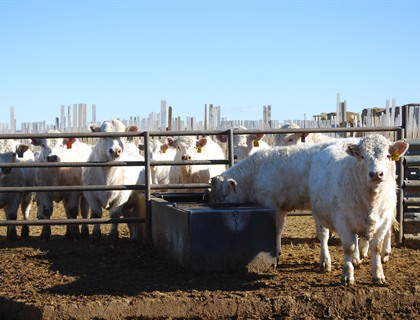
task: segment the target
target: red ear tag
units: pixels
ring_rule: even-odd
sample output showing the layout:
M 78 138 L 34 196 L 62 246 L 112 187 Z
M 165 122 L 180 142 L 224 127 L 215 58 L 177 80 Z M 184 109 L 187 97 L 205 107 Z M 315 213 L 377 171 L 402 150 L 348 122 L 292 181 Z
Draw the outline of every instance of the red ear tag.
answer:
M 69 140 L 66 144 L 67 149 L 71 149 L 72 148 L 72 144 Z

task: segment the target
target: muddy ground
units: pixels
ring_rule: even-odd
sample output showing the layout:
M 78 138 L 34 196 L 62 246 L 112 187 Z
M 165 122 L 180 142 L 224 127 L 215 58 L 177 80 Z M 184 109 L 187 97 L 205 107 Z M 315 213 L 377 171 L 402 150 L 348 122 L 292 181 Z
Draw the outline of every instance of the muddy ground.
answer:
M 372 285 L 370 274 L 370 260 L 365 261 L 355 272 L 357 284 L 353 287 L 345 287 L 340 284 L 341 265 L 343 260 L 339 239 L 331 239 L 330 244 L 334 270 L 326 275 L 318 271 L 319 244 L 315 237 L 314 224 L 311 217 L 289 216 L 283 238 L 283 251 L 280 265 L 274 270 L 262 272 L 241 270 L 231 273 L 197 274 L 182 269 L 170 263 L 152 247 L 134 244 L 129 241 L 127 227 L 120 224 L 120 239 L 118 248 L 111 247 L 111 241 L 105 237 L 99 246 L 91 246 L 89 240 L 72 240 L 64 238 L 65 226 L 52 226 L 52 239 L 46 242 L 39 239 L 40 227 L 31 227 L 30 238 L 10 242 L 5 239 L 6 227 L 0 227 L 0 319 L 322 319 L 420 319 L 420 250 L 394 246 L 391 258 L 384 268 L 388 285 Z M 62 216 L 62 210 L 59 204 L 54 215 L 57 219 Z

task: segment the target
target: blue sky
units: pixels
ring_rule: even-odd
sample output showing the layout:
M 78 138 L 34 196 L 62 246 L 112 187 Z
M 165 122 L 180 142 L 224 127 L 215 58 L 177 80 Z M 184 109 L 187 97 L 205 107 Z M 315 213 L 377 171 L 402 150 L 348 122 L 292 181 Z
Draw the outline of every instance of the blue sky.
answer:
M 243 120 L 262 119 L 262 105 L 272 105 L 272 118 L 281 122 L 335 110 L 337 92 L 347 101 L 348 110 L 358 112 L 367 107 L 385 106 L 386 100 L 396 99 L 398 105 L 420 101 L 420 1 L 144 1 L 0 1 L 0 123 L 9 123 L 9 106 L 14 106 L 17 123 L 29 121 L 46 121 L 51 124 L 59 114 L 61 104 L 67 106 L 76 103 L 96 104 L 98 121 L 117 117 L 127 119 L 131 116 L 147 117 L 151 111 L 160 112 L 160 100 L 166 100 L 173 108 L 174 116 L 194 116 L 203 120 L 205 104 L 221 105 L 223 118 Z

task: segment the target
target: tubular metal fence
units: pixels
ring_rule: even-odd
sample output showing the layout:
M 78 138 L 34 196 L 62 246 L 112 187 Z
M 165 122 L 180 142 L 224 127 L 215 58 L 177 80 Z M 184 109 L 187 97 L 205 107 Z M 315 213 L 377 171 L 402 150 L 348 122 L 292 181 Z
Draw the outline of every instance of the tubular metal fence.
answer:
M 270 135 L 289 133 L 331 133 L 341 136 L 363 135 L 369 132 L 378 132 L 389 135 L 391 139 L 406 139 L 405 130 L 407 123 L 409 108 L 413 105 L 403 106 L 401 126 L 369 127 L 321 128 L 282 129 L 260 130 L 235 130 L 231 129 L 223 130 L 183 131 L 161 131 L 129 133 L 130 132 L 112 133 L 94 132 L 48 133 L 0 134 L 0 139 L 13 139 L 22 140 L 38 138 L 68 138 L 73 137 L 91 139 L 96 139 L 102 137 L 119 137 L 124 136 L 139 139 L 147 146 L 150 139 L 154 137 L 177 136 L 209 136 L 221 134 L 227 135 L 226 160 L 221 160 L 155 161 L 149 160 L 149 149 L 144 147 L 144 161 L 128 162 L 114 162 L 110 163 L 98 162 L 72 162 L 50 163 L 0 163 L 1 167 L 5 168 L 22 167 L 72 167 L 105 166 L 145 166 L 145 183 L 141 185 L 116 185 L 108 186 L 104 185 L 74 186 L 52 186 L 0 187 L 0 193 L 10 192 L 39 191 L 51 191 L 64 190 L 73 191 L 96 190 L 140 190 L 144 192 L 146 218 L 127 218 L 73 219 L 27 220 L 0 220 L 0 226 L 45 225 L 92 224 L 130 223 L 146 223 L 146 238 L 151 239 L 151 199 L 154 190 L 163 188 L 170 189 L 197 189 L 210 188 L 210 183 L 180 184 L 152 184 L 150 178 L 151 166 L 178 165 L 205 165 L 224 164 L 229 167 L 234 165 L 233 135 L 262 133 Z M 398 161 L 397 166 L 397 178 L 398 193 L 397 220 L 401 223 L 403 219 L 403 190 L 404 178 L 403 161 Z M 401 244 L 403 237 L 403 229 L 401 227 L 396 241 Z

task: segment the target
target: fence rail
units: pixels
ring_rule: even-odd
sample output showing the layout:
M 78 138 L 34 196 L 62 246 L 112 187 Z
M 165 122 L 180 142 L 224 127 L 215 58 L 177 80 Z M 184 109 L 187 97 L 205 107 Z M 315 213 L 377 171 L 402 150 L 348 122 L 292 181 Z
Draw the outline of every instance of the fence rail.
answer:
M 256 129 L 236 130 L 230 128 L 226 130 L 180 131 L 146 131 L 134 133 L 96 133 L 90 132 L 52 133 L 0 134 L 0 139 L 19 139 L 73 137 L 95 139 L 102 137 L 118 137 L 122 136 L 142 139 L 145 146 L 152 137 L 179 136 L 189 135 L 196 136 L 225 134 L 228 138 L 228 143 L 226 149 L 228 156 L 226 160 L 175 161 L 151 161 L 148 156 L 148 148 L 145 148 L 145 161 L 101 163 L 97 162 L 51 163 L 11 164 L 1 163 L 0 167 L 60 167 L 117 166 L 128 166 L 133 165 L 146 166 L 145 185 L 121 185 L 107 186 L 101 185 L 79 186 L 64 186 L 0 187 L 0 192 L 45 191 L 51 191 L 66 190 L 71 191 L 94 190 L 140 190 L 144 191 L 146 211 L 146 218 L 81 219 L 49 220 L 20 220 L 8 221 L 0 220 L 0 226 L 21 225 L 40 225 L 49 224 L 53 225 L 66 224 L 100 224 L 129 222 L 146 223 L 147 238 L 151 239 L 151 204 L 152 190 L 159 189 L 197 189 L 210 188 L 210 184 L 206 183 L 194 184 L 167 184 L 163 185 L 151 183 L 149 175 L 152 166 L 197 164 L 195 165 L 224 164 L 230 166 L 234 165 L 233 154 L 233 135 L 260 133 L 268 134 L 297 133 L 328 133 L 350 135 L 371 132 L 379 132 L 393 135 L 394 139 L 401 139 L 406 138 L 406 131 L 405 126 L 409 120 L 409 115 L 416 114 L 408 110 L 413 107 L 419 108 L 420 105 L 415 104 L 403 108 L 401 122 L 402 126 L 358 127 L 330 128 L 271 129 L 265 130 Z M 397 220 L 403 222 L 403 194 L 401 189 L 404 182 L 404 171 L 400 160 L 397 170 L 398 179 L 397 183 L 398 191 Z M 402 241 L 403 235 L 401 230 L 397 240 Z

